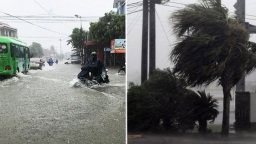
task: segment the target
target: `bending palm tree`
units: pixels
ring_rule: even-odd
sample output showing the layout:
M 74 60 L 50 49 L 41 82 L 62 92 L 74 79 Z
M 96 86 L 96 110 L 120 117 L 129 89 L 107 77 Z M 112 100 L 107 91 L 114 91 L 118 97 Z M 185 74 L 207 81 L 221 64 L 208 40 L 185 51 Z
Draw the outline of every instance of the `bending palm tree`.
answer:
M 208 85 L 218 79 L 218 84 L 223 87 L 223 94 L 224 96 L 223 107 L 222 136 L 228 136 L 229 132 L 229 120 L 231 89 L 234 87 L 241 77 L 243 72 L 247 74 L 251 72 L 254 68 L 255 56 L 249 49 L 247 45 L 249 37 L 249 33 L 241 23 L 237 19 L 228 17 L 228 10 L 224 7 L 221 6 L 221 0 L 201 0 L 201 4 L 195 4 L 187 5 L 186 8 L 174 12 L 170 18 L 172 20 L 174 32 L 181 41 L 176 44 L 170 55 L 170 57 L 175 66 L 173 72 L 185 79 L 189 85 L 194 86 Z

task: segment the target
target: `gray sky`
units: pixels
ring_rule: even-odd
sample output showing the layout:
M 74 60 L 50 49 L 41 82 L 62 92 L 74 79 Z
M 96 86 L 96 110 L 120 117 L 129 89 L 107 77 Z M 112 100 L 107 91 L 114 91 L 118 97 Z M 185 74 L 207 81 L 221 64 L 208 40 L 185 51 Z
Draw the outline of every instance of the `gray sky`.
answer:
M 89 23 L 92 22 L 98 21 L 98 18 L 104 16 L 105 12 L 109 12 L 112 10 L 117 11 L 113 7 L 113 0 L 1 0 L 0 11 L 15 16 L 37 16 L 35 17 L 44 16 L 48 16 L 54 20 L 53 22 L 38 20 L 34 21 L 30 20 L 26 20 L 32 23 L 41 27 L 54 31 L 56 32 L 49 31 L 30 24 L 20 20 L 14 21 L 8 20 L 1 16 L 7 16 L 6 14 L 0 13 L 0 22 L 6 23 L 13 27 L 18 29 L 18 37 L 29 45 L 33 42 L 37 42 L 41 44 L 45 48 L 49 48 L 53 44 L 58 53 L 61 45 L 62 53 L 71 51 L 71 45 L 67 45 L 66 41 L 70 38 L 67 37 L 72 33 L 73 28 L 78 27 L 80 28 L 81 23 L 79 18 L 75 18 L 75 14 L 82 16 L 82 20 L 88 20 L 82 22 L 82 26 L 84 30 L 89 30 Z M 74 17 L 74 20 L 78 21 L 61 21 L 57 18 L 53 18 L 52 16 L 67 16 Z M 61 38 L 61 44 L 59 43 Z
M 171 0 L 171 3 L 168 3 L 169 6 L 156 5 L 156 67 L 161 69 L 169 67 L 172 67 L 171 61 L 169 59 L 169 54 L 172 49 L 172 45 L 176 42 L 176 38 L 173 36 L 170 24 L 169 23 L 168 18 L 172 13 L 172 12 L 185 6 L 181 4 L 198 3 L 198 0 Z M 129 13 L 142 9 L 142 6 L 138 7 L 130 8 L 132 7 L 127 6 L 127 36 L 128 41 L 127 42 L 127 83 L 131 82 L 135 82 L 136 84 L 140 84 L 141 66 L 141 46 L 142 46 L 141 42 L 142 36 L 141 37 L 142 31 L 142 11 L 137 12 L 130 14 Z M 256 0 L 246 0 L 246 21 L 251 24 L 256 25 L 256 13 L 255 15 L 256 10 L 255 8 L 256 4 Z M 229 10 L 230 15 L 234 15 L 234 10 L 235 10 L 233 6 L 237 0 L 222 0 L 222 4 L 226 6 Z M 138 2 L 142 2 L 142 0 L 127 0 L 127 4 Z M 256 42 L 256 38 L 255 34 L 250 36 L 250 40 Z

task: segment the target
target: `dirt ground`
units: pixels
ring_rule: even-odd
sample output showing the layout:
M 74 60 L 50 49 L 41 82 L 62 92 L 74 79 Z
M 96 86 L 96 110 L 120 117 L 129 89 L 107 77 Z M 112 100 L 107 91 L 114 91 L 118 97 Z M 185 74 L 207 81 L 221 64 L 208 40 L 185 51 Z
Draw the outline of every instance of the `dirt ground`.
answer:
M 203 135 L 197 133 L 197 134 L 174 135 L 166 134 L 166 135 L 146 134 L 132 134 L 128 135 L 128 144 L 207 144 L 255 144 L 256 142 L 256 133 L 252 134 L 230 134 L 228 138 L 222 138 L 220 134 L 220 133 L 209 134 Z

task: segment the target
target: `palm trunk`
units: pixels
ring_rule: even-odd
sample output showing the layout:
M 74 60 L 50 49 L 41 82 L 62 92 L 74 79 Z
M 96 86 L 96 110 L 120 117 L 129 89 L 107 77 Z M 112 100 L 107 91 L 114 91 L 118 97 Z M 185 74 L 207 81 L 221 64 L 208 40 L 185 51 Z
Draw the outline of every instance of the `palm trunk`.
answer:
M 206 133 L 207 125 L 207 120 L 203 119 L 198 121 L 199 123 L 199 130 L 198 128 L 199 133 Z
M 224 137 L 228 137 L 229 133 L 229 122 L 230 106 L 230 96 L 231 96 L 230 92 L 231 88 L 228 87 L 230 86 L 227 86 L 223 85 L 223 92 L 224 96 L 223 107 L 223 113 L 222 128 L 221 136 Z

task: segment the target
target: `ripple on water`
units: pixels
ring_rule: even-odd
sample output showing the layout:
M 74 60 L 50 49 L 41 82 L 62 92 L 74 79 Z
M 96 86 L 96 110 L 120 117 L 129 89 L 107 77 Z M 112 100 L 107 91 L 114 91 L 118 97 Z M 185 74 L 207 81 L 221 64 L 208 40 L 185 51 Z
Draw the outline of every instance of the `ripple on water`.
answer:
M 3 87 L 9 87 L 14 83 L 18 82 L 19 80 L 19 78 L 17 77 L 11 77 L 13 78 L 2 80 L 4 81 L 0 81 L 0 86 Z

